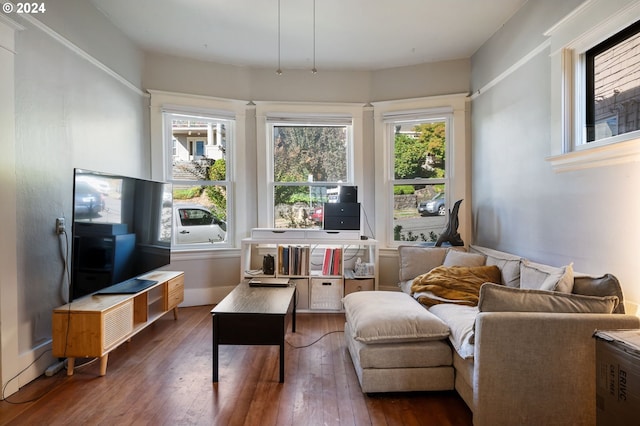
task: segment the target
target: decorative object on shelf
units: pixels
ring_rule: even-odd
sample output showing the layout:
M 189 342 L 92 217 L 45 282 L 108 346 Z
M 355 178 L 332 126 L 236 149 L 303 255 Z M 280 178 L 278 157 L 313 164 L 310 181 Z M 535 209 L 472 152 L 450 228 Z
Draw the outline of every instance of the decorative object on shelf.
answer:
M 262 270 L 263 274 L 268 275 L 273 275 L 275 272 L 275 260 L 273 256 L 269 254 L 267 254 L 263 259 L 263 265 Z
M 362 262 L 361 258 L 358 257 L 354 266 L 354 276 L 359 277 L 366 276 L 370 276 L 375 273 L 374 264 L 372 263 L 368 263 Z
M 445 228 L 442 233 L 438 238 L 435 245 L 436 247 L 440 247 L 443 242 L 448 242 L 453 246 L 463 246 L 464 243 L 460 235 L 457 230 L 459 225 L 459 221 L 458 216 L 459 207 L 463 199 L 459 199 L 454 205 L 453 209 L 449 209 L 449 220 Z

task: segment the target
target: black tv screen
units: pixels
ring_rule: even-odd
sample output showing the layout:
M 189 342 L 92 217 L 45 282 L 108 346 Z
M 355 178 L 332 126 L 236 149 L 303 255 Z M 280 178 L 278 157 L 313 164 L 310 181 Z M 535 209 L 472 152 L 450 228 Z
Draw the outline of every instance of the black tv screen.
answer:
M 74 201 L 72 235 L 72 271 L 70 287 L 70 299 L 75 299 L 147 273 L 171 263 L 172 213 L 172 186 L 167 183 L 74 168 L 73 197 Z

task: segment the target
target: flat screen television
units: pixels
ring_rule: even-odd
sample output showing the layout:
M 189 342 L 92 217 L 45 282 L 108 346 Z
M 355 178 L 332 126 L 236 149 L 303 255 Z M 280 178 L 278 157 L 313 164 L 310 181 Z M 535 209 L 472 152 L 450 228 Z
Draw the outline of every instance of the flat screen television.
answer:
M 74 300 L 89 294 L 105 291 L 117 284 L 134 283 L 138 277 L 170 263 L 171 259 L 172 211 L 172 186 L 168 183 L 75 168 L 74 173 L 73 198 L 74 202 L 73 212 L 70 299 Z

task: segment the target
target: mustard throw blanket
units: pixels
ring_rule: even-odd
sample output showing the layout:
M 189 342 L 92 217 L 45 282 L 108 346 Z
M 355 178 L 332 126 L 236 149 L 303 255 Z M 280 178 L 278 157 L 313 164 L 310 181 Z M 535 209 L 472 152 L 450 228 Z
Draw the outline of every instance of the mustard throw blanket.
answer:
M 501 274 L 497 265 L 472 267 L 454 266 L 450 267 L 440 266 L 435 268 L 430 271 L 415 278 L 412 284 L 411 291 L 420 303 L 428 307 L 442 303 L 453 303 L 471 306 L 477 306 L 481 284 L 486 282 L 501 283 Z

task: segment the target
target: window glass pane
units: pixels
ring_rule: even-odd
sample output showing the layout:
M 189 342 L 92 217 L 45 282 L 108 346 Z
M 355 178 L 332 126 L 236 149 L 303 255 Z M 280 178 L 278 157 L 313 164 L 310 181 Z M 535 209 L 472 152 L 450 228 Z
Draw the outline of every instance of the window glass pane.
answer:
M 425 185 L 421 184 L 397 184 L 393 186 L 394 192 L 393 226 L 395 242 L 411 241 L 422 242 L 435 242 L 446 225 L 448 215 L 445 186 L 444 184 Z
M 348 178 L 347 153 L 347 126 L 285 126 L 279 125 L 273 127 L 273 160 L 274 182 L 346 182 Z
M 433 122 L 424 122 L 398 123 L 394 124 L 394 179 L 437 178 L 445 177 L 446 126 L 444 121 L 435 121 Z
M 227 191 L 225 185 L 215 185 L 211 186 L 174 186 L 174 193 L 173 204 L 175 244 L 190 244 L 223 242 L 227 240 Z
M 301 185 L 275 185 L 274 190 L 274 206 L 275 228 L 322 228 L 324 219 L 323 208 L 324 203 L 329 202 L 337 202 L 338 186 L 320 186 L 299 184 Z
M 619 36 L 618 42 L 603 50 L 599 47 L 594 48 L 597 53 L 592 56 L 593 68 L 589 68 L 593 74 L 593 92 L 588 94 L 592 108 L 587 108 L 588 142 L 592 142 L 630 132 L 640 129 L 639 117 L 640 111 L 639 105 L 640 99 L 640 32 L 626 38 Z
M 226 175 L 215 179 L 210 176 L 209 170 L 217 161 L 226 159 L 227 134 L 228 124 L 223 121 L 217 121 L 199 117 L 174 115 L 172 119 L 172 177 L 173 181 L 180 180 L 202 181 L 207 180 L 226 180 Z
M 198 244 L 205 245 L 227 242 L 228 222 L 228 195 L 227 191 L 229 182 L 227 162 L 228 148 L 227 144 L 233 122 L 229 120 L 177 114 L 166 114 L 171 126 L 171 141 L 167 145 L 170 155 L 170 179 L 173 184 L 173 246 Z

